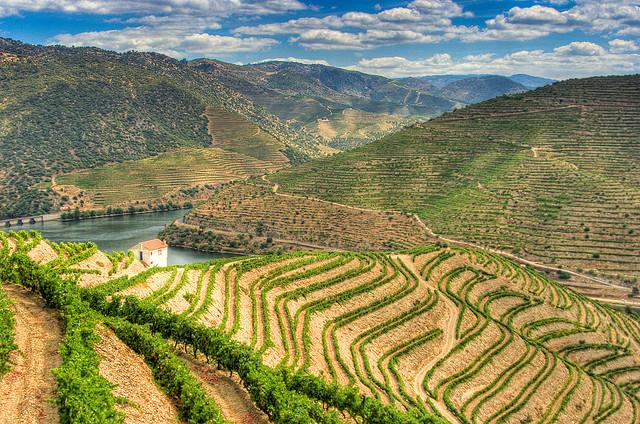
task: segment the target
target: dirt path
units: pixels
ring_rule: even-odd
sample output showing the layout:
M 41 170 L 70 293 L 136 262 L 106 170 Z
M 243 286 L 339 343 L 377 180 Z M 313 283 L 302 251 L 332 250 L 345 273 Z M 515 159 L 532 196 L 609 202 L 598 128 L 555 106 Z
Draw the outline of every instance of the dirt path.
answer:
M 61 365 L 61 359 L 58 350 L 62 337 L 62 331 L 57 313 L 44 307 L 44 302 L 39 298 L 16 286 L 6 285 L 5 291 L 14 304 L 16 324 L 16 340 L 20 353 L 15 353 L 12 358 L 16 365 L 4 378 L 0 383 L 0 421 L 13 424 L 32 423 L 59 423 L 57 407 L 49 401 L 56 395 L 56 381 L 50 370 Z
M 237 378 L 229 376 L 226 372 L 218 371 L 204 363 L 194 358 L 190 355 L 185 355 L 181 353 L 179 354 L 186 362 L 194 376 L 199 379 L 208 395 L 215 400 L 221 411 L 225 419 L 234 423 L 244 424 L 263 423 L 269 423 L 268 418 L 262 411 L 257 408 L 246 391 Z
M 96 345 L 95 349 L 102 359 L 99 367 L 101 375 L 115 385 L 114 395 L 127 399 L 130 403 L 121 404 L 116 407 L 126 414 L 125 423 L 177 423 L 179 414 L 175 405 L 155 384 L 151 371 L 140 356 L 133 351 L 111 331 L 104 327 L 99 329 L 100 342 Z

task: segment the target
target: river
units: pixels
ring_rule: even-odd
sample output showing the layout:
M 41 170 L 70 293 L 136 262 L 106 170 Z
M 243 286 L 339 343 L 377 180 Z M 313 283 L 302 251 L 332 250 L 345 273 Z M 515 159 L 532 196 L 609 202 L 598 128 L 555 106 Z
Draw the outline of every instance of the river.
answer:
M 81 242 L 91 241 L 95 242 L 101 250 L 111 252 L 116 250 L 123 251 L 127 250 L 138 242 L 156 238 L 158 233 L 168 224 L 184 216 L 187 210 L 176 210 L 178 211 L 161 212 L 92 219 L 65 222 L 55 221 L 9 228 L 13 230 L 36 230 L 41 232 L 44 238 L 57 242 Z M 169 265 L 203 262 L 215 258 L 231 256 L 227 255 L 201 252 L 189 249 L 169 247 L 168 260 Z

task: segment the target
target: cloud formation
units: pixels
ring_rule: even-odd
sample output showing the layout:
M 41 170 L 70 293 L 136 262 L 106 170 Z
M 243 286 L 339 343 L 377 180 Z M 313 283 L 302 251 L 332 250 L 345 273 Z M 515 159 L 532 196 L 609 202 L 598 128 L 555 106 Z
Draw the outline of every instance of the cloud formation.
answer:
M 286 58 L 270 58 L 264 59 L 253 63 L 278 62 L 294 62 L 309 65 L 314 65 L 314 64 L 318 65 L 331 66 L 326 60 L 316 59 L 309 59 L 293 57 L 288 57 Z
M 411 69 L 456 69 L 521 68 L 534 69 L 545 75 L 556 76 L 574 71 L 582 75 L 593 65 L 592 73 L 624 70 L 638 72 L 637 58 L 640 33 L 640 0 L 541 0 L 522 2 L 486 20 L 476 19 L 461 0 L 407 0 L 393 3 L 395 7 L 385 7 L 385 1 L 366 11 L 354 10 L 339 14 L 313 5 L 312 0 L 0 0 L 0 17 L 31 12 L 53 12 L 100 15 L 115 29 L 54 35 L 47 42 L 78 46 L 94 46 L 121 51 L 155 51 L 179 58 L 209 56 L 241 60 L 243 53 L 266 51 L 279 45 L 276 55 L 302 58 L 301 48 L 322 51 L 353 51 L 370 58 L 361 60 L 356 66 L 382 72 L 406 73 Z M 453 42 L 470 44 L 499 41 L 524 41 L 568 33 L 562 38 L 587 39 L 591 41 L 575 41 L 545 52 L 529 47 L 498 58 L 483 52 L 481 47 L 474 49 L 477 53 L 460 60 L 442 54 L 407 62 L 404 70 L 386 63 L 403 63 L 404 58 L 371 58 L 379 48 L 408 45 L 432 45 L 431 49 L 444 49 Z M 571 67 L 567 69 L 543 69 L 538 60 Z M 301 10 L 304 17 L 289 19 L 278 16 Z
M 242 38 L 227 36 L 213 35 L 203 32 L 194 33 L 186 32 L 181 29 L 169 30 L 162 28 L 141 26 L 118 30 L 86 32 L 75 34 L 60 34 L 49 41 L 53 44 L 60 44 L 70 46 L 93 46 L 122 52 L 134 50 L 139 51 L 155 51 L 176 58 L 181 58 L 189 56 L 222 56 L 240 52 L 252 52 L 265 50 L 279 42 L 269 38 L 260 38 L 250 37 Z
M 402 57 L 383 57 L 363 59 L 347 69 L 393 77 L 398 77 L 441 74 L 465 74 L 492 73 L 506 75 L 525 73 L 559 79 L 599 75 L 635 73 L 640 67 L 640 53 L 624 53 L 617 50 L 619 43 L 613 43 L 608 50 L 599 45 L 588 42 L 572 42 L 547 52 L 540 50 L 524 50 L 497 57 L 493 54 L 471 55 L 457 61 L 448 54 L 437 54 L 421 60 L 412 60 Z
M 380 46 L 410 43 L 435 43 L 450 40 L 470 42 L 496 40 L 530 40 L 556 33 L 566 33 L 578 30 L 589 33 L 613 33 L 623 36 L 640 36 L 640 0 L 575 0 L 574 6 L 565 10 L 552 7 L 567 3 L 566 1 L 554 1 L 548 6 L 538 4 L 528 7 L 514 7 L 484 22 L 484 26 L 453 24 L 453 18 L 463 19 L 472 16 L 453 0 L 415 0 L 402 7 L 380 10 L 375 13 L 353 12 L 319 18 L 300 18 L 286 21 L 252 26 L 241 26 L 235 29 L 235 34 L 260 35 L 272 35 L 291 34 L 290 41 L 314 50 L 351 49 L 355 50 L 372 49 Z
M 461 6 L 451 0 L 414 0 L 405 7 L 398 7 L 379 11 L 375 13 L 355 12 L 348 12 L 342 15 L 331 15 L 321 18 L 304 18 L 294 19 L 283 22 L 251 26 L 242 26 L 235 29 L 235 34 L 256 35 L 271 35 L 292 34 L 290 41 L 314 50 L 362 50 L 375 48 L 380 46 L 410 43 L 432 43 L 452 38 L 451 34 L 462 33 L 470 31 L 464 27 L 456 27 L 452 22 L 452 18 L 470 16 Z
M 103 15 L 112 14 L 154 14 L 167 15 L 171 14 L 188 15 L 205 14 L 209 16 L 229 16 L 235 14 L 267 14 L 306 9 L 306 5 L 298 0 L 125 0 L 3 0 L 0 4 L 0 16 L 16 15 L 22 12 L 54 12 L 99 14 Z

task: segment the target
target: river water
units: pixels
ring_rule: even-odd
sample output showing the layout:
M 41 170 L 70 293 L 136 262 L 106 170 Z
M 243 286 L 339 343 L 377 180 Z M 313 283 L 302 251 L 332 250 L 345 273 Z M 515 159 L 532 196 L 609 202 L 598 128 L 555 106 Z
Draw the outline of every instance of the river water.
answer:
M 175 220 L 183 217 L 187 211 L 183 210 L 131 215 L 64 222 L 54 221 L 9 228 L 13 230 L 36 230 L 41 232 L 44 238 L 57 242 L 81 242 L 92 241 L 96 243 L 101 250 L 109 252 L 117 250 L 125 251 L 139 242 L 156 238 L 158 233 L 167 225 Z M 170 265 L 203 262 L 215 258 L 224 257 L 229 255 L 200 252 L 189 249 L 170 247 L 168 254 L 168 261 Z

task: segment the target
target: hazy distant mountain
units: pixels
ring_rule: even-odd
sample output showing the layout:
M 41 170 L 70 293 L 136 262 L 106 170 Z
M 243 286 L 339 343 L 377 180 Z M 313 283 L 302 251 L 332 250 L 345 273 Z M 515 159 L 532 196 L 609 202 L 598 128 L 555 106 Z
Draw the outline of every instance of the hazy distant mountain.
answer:
M 397 80 L 403 84 L 416 89 L 420 89 L 433 95 L 469 104 L 479 102 L 503 95 L 517 93 L 550 84 L 556 82 L 552 80 L 523 74 L 512 75 L 511 77 L 489 74 L 459 74 L 457 75 L 439 75 L 403 78 Z
M 449 84 L 457 81 L 469 78 L 475 78 L 484 76 L 488 76 L 491 74 L 454 74 L 450 75 L 441 75 L 421 76 L 409 78 L 403 78 L 399 80 L 405 82 L 409 82 L 412 80 L 416 80 L 425 81 L 429 83 L 433 86 L 439 89 L 443 88 Z
M 503 95 L 525 92 L 528 88 L 506 77 L 500 76 L 482 76 L 462 79 L 452 82 L 441 89 L 440 93 L 444 97 L 466 103 L 477 103 Z
M 392 79 L 327 66 L 275 61 L 240 66 L 212 60 L 199 60 L 192 63 L 200 69 L 216 74 L 217 78 L 230 88 L 238 91 L 283 119 L 295 120 L 302 124 L 329 117 L 335 112 L 348 108 L 354 108 L 367 112 L 389 114 L 401 116 L 433 116 L 450 109 L 454 106 L 454 102 L 422 92 Z
M 200 59 L 192 61 L 191 65 L 202 71 L 211 74 L 224 85 L 240 93 L 293 126 L 320 137 L 331 147 L 343 149 L 366 143 L 414 121 L 439 115 L 454 108 L 458 102 L 431 93 L 418 87 L 412 87 L 392 79 L 321 65 L 311 65 L 292 62 L 274 61 L 240 66 L 213 60 Z
M 526 87 L 531 89 L 540 87 L 551 84 L 557 82 L 556 80 L 538 77 L 525 74 L 515 74 L 510 76 L 510 79 L 525 86 Z

